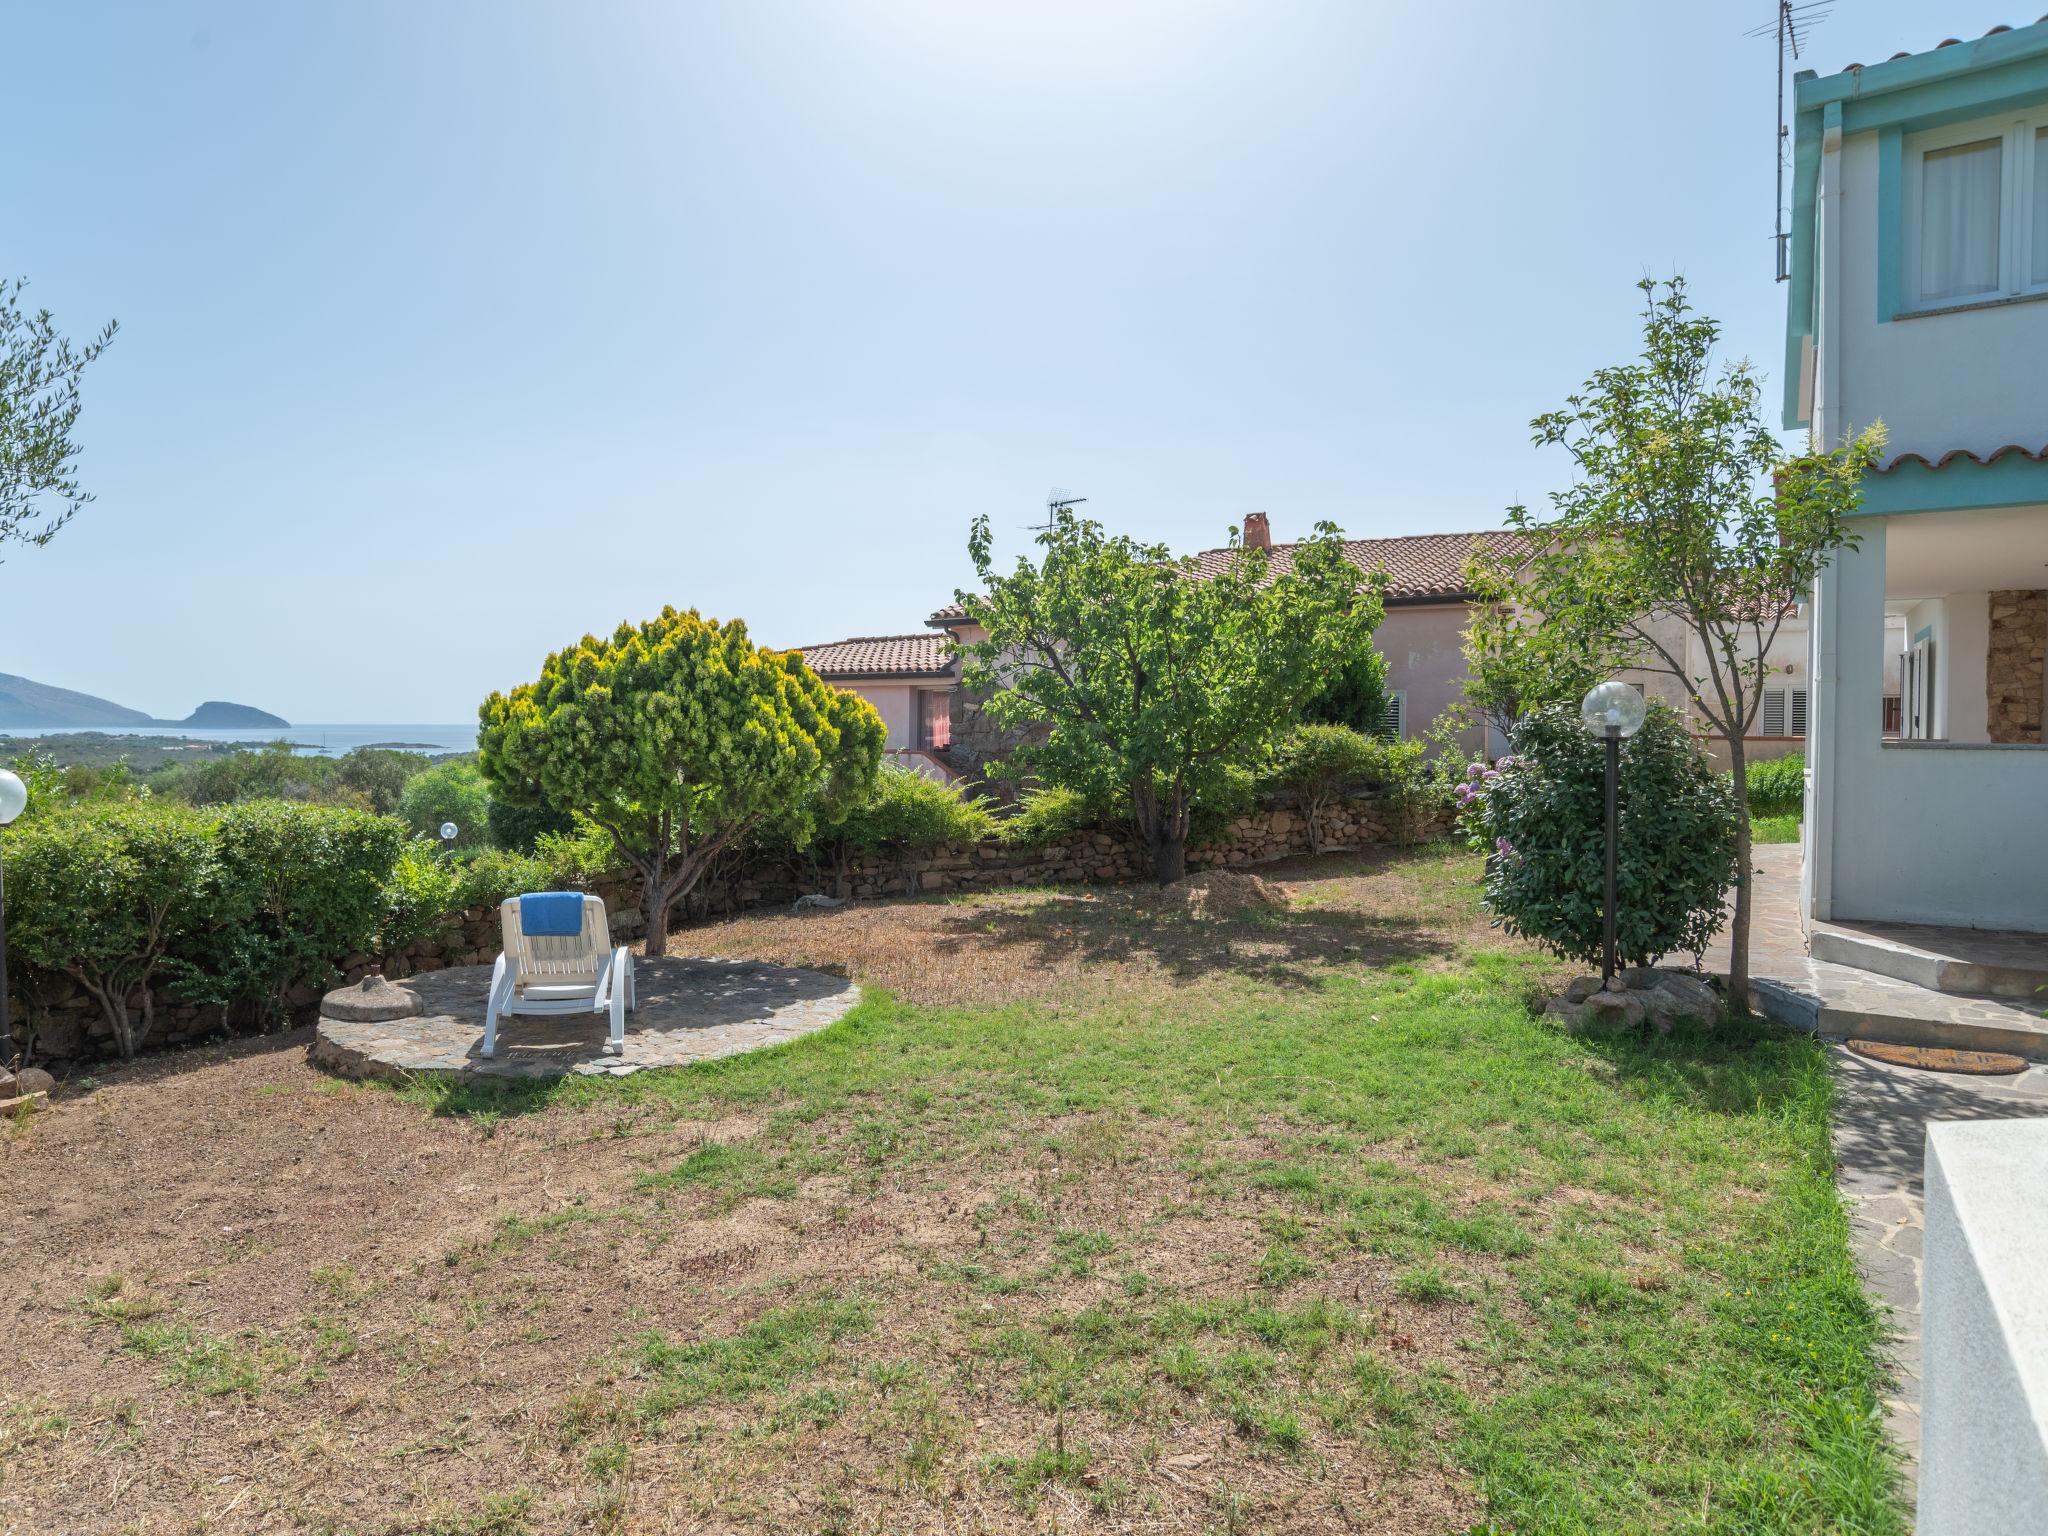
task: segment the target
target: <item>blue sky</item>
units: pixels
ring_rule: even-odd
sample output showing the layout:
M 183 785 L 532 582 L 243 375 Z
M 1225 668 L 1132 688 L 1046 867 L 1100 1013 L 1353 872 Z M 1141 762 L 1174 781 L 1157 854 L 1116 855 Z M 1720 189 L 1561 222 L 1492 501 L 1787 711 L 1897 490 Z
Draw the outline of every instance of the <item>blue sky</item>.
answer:
M 1737 352 L 1776 372 L 1784 299 L 1771 278 L 1773 53 L 1744 34 L 1769 4 L 1513 3 L 942 3 L 105 5 L 56 1 L 10 7 L 8 93 L 17 149 L 0 187 L 0 262 L 76 336 L 117 315 L 123 334 L 88 377 L 81 476 L 99 499 L 45 550 L 10 550 L 0 566 L 1 668 L 169 715 L 221 696 L 308 721 L 465 720 L 486 691 L 530 678 L 547 650 L 672 604 L 745 620 L 775 645 L 912 630 L 967 577 L 967 522 L 986 511 L 1013 553 L 1050 485 L 1078 488 L 1109 524 L 1186 549 L 1213 546 L 1245 511 L 1267 510 L 1281 539 L 1328 518 L 1358 536 L 1490 527 L 1560 483 L 1562 464 L 1529 448 L 1526 421 L 1634 343 L 1633 281 L 1682 270 Z M 1823 71 L 2032 18 L 1996 5 L 1842 0 L 1808 59 Z

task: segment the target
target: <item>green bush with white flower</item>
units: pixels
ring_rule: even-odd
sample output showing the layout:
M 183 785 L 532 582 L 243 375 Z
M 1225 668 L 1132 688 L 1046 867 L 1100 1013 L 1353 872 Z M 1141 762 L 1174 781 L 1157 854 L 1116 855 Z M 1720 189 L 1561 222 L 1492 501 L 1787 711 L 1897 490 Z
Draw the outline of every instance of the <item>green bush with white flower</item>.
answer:
M 1455 792 L 1462 830 L 1485 857 L 1485 902 L 1499 926 L 1567 958 L 1592 963 L 1602 954 L 1604 881 L 1604 745 L 1584 727 L 1574 706 L 1558 705 L 1526 715 L 1514 729 L 1515 754 L 1489 765 L 1475 762 Z M 1617 950 L 1624 964 L 1647 965 L 1670 953 L 1699 955 L 1725 921 L 1723 901 L 1737 875 L 1737 805 L 1730 783 L 1715 771 L 1674 712 L 1653 702 L 1642 730 L 1622 744 L 1618 785 L 1618 857 Z

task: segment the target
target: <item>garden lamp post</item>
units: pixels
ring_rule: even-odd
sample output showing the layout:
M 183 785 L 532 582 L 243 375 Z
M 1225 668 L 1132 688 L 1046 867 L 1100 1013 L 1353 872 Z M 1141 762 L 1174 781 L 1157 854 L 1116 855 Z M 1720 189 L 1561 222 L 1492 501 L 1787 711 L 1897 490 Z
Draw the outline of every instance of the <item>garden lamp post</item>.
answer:
M 12 1055 L 12 1035 L 7 1003 L 8 993 L 6 962 L 4 896 L 4 874 L 0 874 L 0 1060 Z M 28 793 L 25 783 L 17 774 L 9 770 L 0 769 L 0 827 L 4 827 L 18 818 L 27 805 Z
M 1616 972 L 1618 873 L 1617 788 L 1621 742 L 1641 729 L 1646 715 L 1645 698 L 1634 686 L 1619 680 L 1610 680 L 1594 686 L 1582 700 L 1581 716 L 1588 729 L 1605 742 L 1604 808 L 1605 874 L 1603 914 L 1603 985 L 1611 986 Z
M 452 821 L 444 821 L 439 828 L 439 835 L 445 852 L 452 849 L 459 834 L 459 826 Z

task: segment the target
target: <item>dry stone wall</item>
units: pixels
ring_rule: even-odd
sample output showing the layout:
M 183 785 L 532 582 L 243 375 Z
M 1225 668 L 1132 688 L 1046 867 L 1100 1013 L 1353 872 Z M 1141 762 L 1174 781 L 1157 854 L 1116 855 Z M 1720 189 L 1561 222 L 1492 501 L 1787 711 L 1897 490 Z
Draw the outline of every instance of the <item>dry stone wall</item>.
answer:
M 1022 849 L 995 839 L 947 845 L 916 859 L 857 859 L 842 870 L 815 870 L 769 859 L 713 873 L 673 915 L 682 923 L 784 905 L 811 893 L 870 899 L 920 893 L 985 891 L 1025 885 L 1111 883 L 1143 878 L 1150 866 L 1143 850 L 1126 833 L 1088 830 L 1069 835 L 1038 849 Z M 9 1004 L 18 1037 L 32 1029 L 37 1057 L 62 1063 L 112 1056 L 111 1029 L 85 991 L 61 977 L 44 980 Z M 336 970 L 351 983 L 376 966 L 395 977 L 493 961 L 500 950 L 498 909 L 480 907 L 452 913 L 434 934 L 386 954 L 360 953 L 336 957 Z M 1189 871 L 1252 865 L 1309 852 L 1305 819 L 1293 808 L 1267 808 L 1234 819 L 1221 838 L 1189 852 Z M 1385 800 L 1375 797 L 1341 802 L 1323 814 L 1324 852 L 1352 850 L 1444 836 L 1452 826 L 1448 812 L 1404 818 Z M 180 1003 L 160 994 L 153 999 L 153 1024 L 143 1048 L 157 1049 L 247 1031 L 251 1023 L 218 1006 Z M 605 900 L 614 937 L 624 943 L 644 936 L 646 924 L 638 879 L 606 878 L 591 886 Z M 293 1015 L 308 1016 L 319 998 L 317 988 L 302 984 L 286 996 Z M 139 993 L 129 998 L 131 1018 L 141 1021 L 143 1000 Z
M 2048 590 L 2009 590 L 1989 592 L 1989 640 L 1986 669 L 1988 737 L 1993 743 L 2038 743 L 2043 741 L 2044 665 L 2048 665 Z

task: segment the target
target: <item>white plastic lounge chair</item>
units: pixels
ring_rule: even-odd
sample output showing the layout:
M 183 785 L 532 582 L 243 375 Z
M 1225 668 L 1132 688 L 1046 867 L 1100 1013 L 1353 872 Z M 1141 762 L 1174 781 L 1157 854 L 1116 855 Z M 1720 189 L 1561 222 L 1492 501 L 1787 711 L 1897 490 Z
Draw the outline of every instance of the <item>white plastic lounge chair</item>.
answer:
M 609 1055 L 622 1053 L 626 1011 L 637 1009 L 632 955 L 628 947 L 611 945 L 604 903 L 599 897 L 574 893 L 537 893 L 507 899 L 500 907 L 504 948 L 493 970 L 482 1053 L 495 1056 L 498 1018 L 502 1015 L 559 1015 L 589 1012 L 609 1014 L 610 1031 L 605 1050 Z

